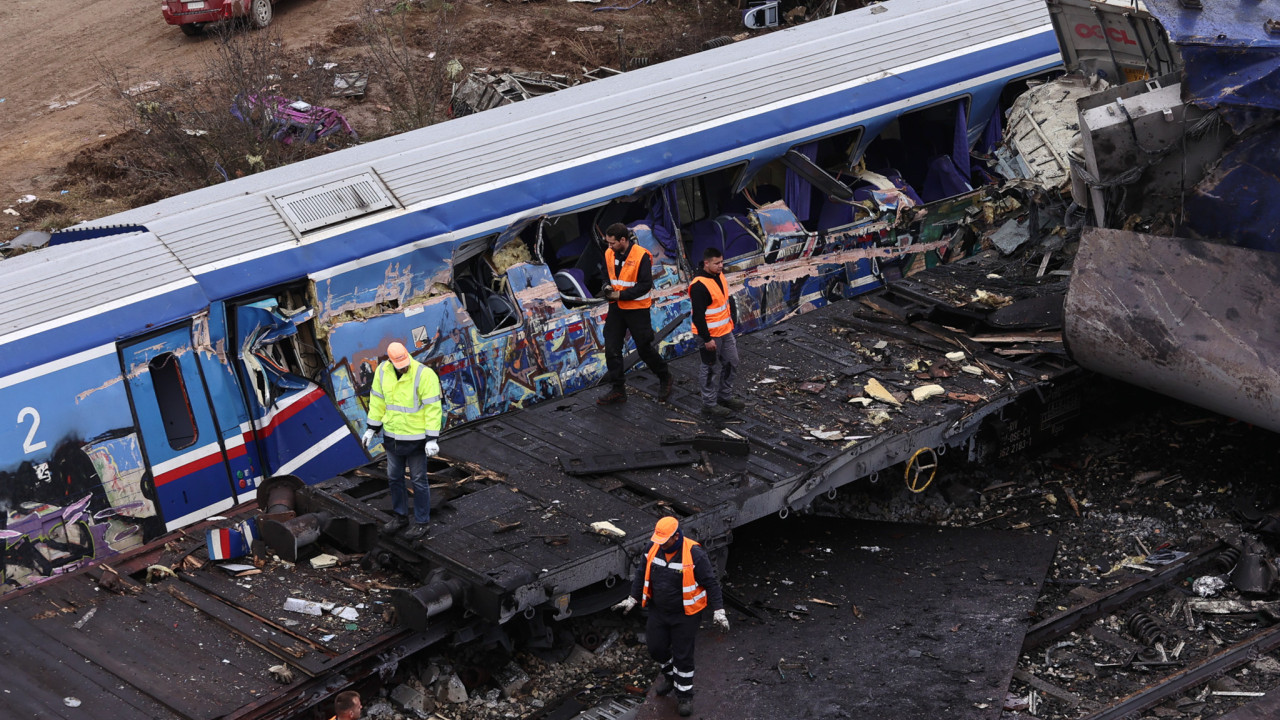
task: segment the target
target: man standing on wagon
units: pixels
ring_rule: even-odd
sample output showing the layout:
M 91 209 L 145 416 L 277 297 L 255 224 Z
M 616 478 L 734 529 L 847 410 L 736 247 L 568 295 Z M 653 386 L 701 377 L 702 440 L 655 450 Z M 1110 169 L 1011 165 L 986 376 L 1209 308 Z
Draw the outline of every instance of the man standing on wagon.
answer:
M 641 358 L 660 379 L 659 402 L 667 402 L 675 380 L 654 343 L 654 333 L 651 322 L 652 259 L 650 253 L 636 241 L 629 228 L 621 223 L 614 223 L 604 231 L 608 248 L 605 253 L 605 262 L 610 284 L 604 295 L 610 302 L 604 328 L 605 351 L 607 372 L 603 380 L 611 384 L 612 389 L 596 401 L 601 405 L 623 404 L 627 400 L 623 354 L 626 335 L 629 331 Z
M 393 518 L 382 526 L 383 533 L 390 535 L 404 528 L 408 521 L 408 497 L 405 482 L 406 466 L 414 489 L 414 519 L 402 536 L 409 541 L 416 541 L 427 533 L 430 513 L 430 493 L 427 458 L 439 453 L 438 438 L 443 425 L 442 393 L 438 377 L 434 370 L 414 360 L 401 342 L 391 342 L 387 348 L 388 360 L 379 365 L 371 386 L 367 429 L 362 438 L 367 449 L 379 432 L 383 434 Z
M 724 261 L 723 254 L 717 248 L 707 248 L 697 274 L 690 284 L 689 293 L 694 331 L 701 343 L 700 354 L 701 361 L 700 378 L 702 413 L 708 417 L 720 418 L 745 408 L 745 403 L 733 396 L 733 382 L 739 360 L 733 328 L 732 309 L 733 301 L 729 294 L 723 271 Z

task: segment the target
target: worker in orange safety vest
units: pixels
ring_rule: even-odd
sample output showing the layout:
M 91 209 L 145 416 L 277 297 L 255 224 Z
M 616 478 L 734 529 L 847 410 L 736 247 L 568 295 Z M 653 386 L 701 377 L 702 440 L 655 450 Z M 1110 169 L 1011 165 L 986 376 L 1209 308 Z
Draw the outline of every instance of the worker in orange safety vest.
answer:
M 650 310 L 652 303 L 652 257 L 648 250 L 638 243 L 630 229 L 622 223 L 614 223 L 605 230 L 605 239 L 608 245 L 604 260 L 610 283 L 603 296 L 610 301 L 604 328 L 605 354 L 607 371 L 603 381 L 612 385 L 611 390 L 596 400 L 601 406 L 623 403 L 627 399 L 623 355 L 626 333 L 630 333 L 640 357 L 660 380 L 659 401 L 664 403 L 670 396 L 674 379 L 655 345 Z
M 700 544 L 683 536 L 676 518 L 668 516 L 658 520 L 651 538 L 652 544 L 643 566 L 637 568 L 629 597 L 612 607 L 626 613 L 638 604 L 649 609 L 646 631 L 646 640 L 650 654 L 663 668 L 656 689 L 657 695 L 666 695 L 675 689 L 679 716 L 688 717 L 692 711 L 695 636 L 705 608 L 711 607 L 713 622 L 725 631 L 730 628 L 723 604 L 723 594 L 709 557 Z
M 722 418 L 745 408 L 745 403 L 733 396 L 733 383 L 740 360 L 734 334 L 733 304 L 723 272 L 724 260 L 722 252 L 715 248 L 706 248 L 697 274 L 690 283 L 689 292 L 693 330 L 701 344 L 700 388 L 703 415 L 712 418 Z

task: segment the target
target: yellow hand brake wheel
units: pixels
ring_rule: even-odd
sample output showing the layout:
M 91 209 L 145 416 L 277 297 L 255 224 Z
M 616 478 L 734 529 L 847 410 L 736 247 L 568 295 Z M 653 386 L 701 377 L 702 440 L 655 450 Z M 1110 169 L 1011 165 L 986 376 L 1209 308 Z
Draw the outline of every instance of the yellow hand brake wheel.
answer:
M 925 447 L 916 451 L 907 463 L 904 473 L 904 478 L 908 489 L 914 493 L 921 493 L 930 485 L 936 474 L 938 463 L 937 453 L 931 447 Z

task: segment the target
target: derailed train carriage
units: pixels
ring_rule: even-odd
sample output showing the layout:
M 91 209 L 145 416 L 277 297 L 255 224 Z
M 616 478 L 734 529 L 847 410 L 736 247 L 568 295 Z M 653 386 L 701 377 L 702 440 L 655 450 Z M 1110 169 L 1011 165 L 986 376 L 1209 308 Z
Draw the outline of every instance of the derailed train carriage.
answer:
M 1061 60 L 1039 0 L 965 0 L 937 7 L 926 0 L 895 1 L 182 195 L 55 234 L 48 247 L 0 262 L 0 416 L 0 492 L 4 492 L 4 590 L 18 589 L 112 556 L 255 498 L 272 477 L 316 484 L 370 462 L 359 442 L 368 384 L 387 342 L 399 339 L 441 375 L 450 428 L 574 393 L 594 384 L 604 373 L 601 229 L 616 221 L 628 224 L 655 257 L 655 324 L 664 330 L 661 351 L 670 358 L 692 349 L 685 287 L 705 247 L 722 249 L 745 333 L 967 252 L 967 219 L 999 193 L 988 165 L 974 160 L 999 140 L 1001 112 L 1030 81 L 1055 71 Z

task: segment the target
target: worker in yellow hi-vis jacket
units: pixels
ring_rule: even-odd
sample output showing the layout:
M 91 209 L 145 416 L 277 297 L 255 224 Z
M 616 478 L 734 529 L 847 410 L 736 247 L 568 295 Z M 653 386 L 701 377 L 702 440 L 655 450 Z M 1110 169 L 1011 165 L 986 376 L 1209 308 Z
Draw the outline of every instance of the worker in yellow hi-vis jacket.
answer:
M 393 534 L 405 528 L 402 535 L 407 541 L 417 541 L 427 533 L 430 513 L 430 494 L 427 459 L 439 452 L 438 438 L 442 429 L 444 416 L 439 378 L 433 370 L 413 359 L 401 342 L 391 342 L 387 348 L 388 360 L 378 365 L 371 388 L 367 428 L 363 436 L 364 447 L 369 447 L 379 432 L 384 436 L 393 518 L 381 527 L 384 534 Z M 408 523 L 408 498 L 404 475 L 407 466 L 414 491 L 414 515 L 412 523 Z

